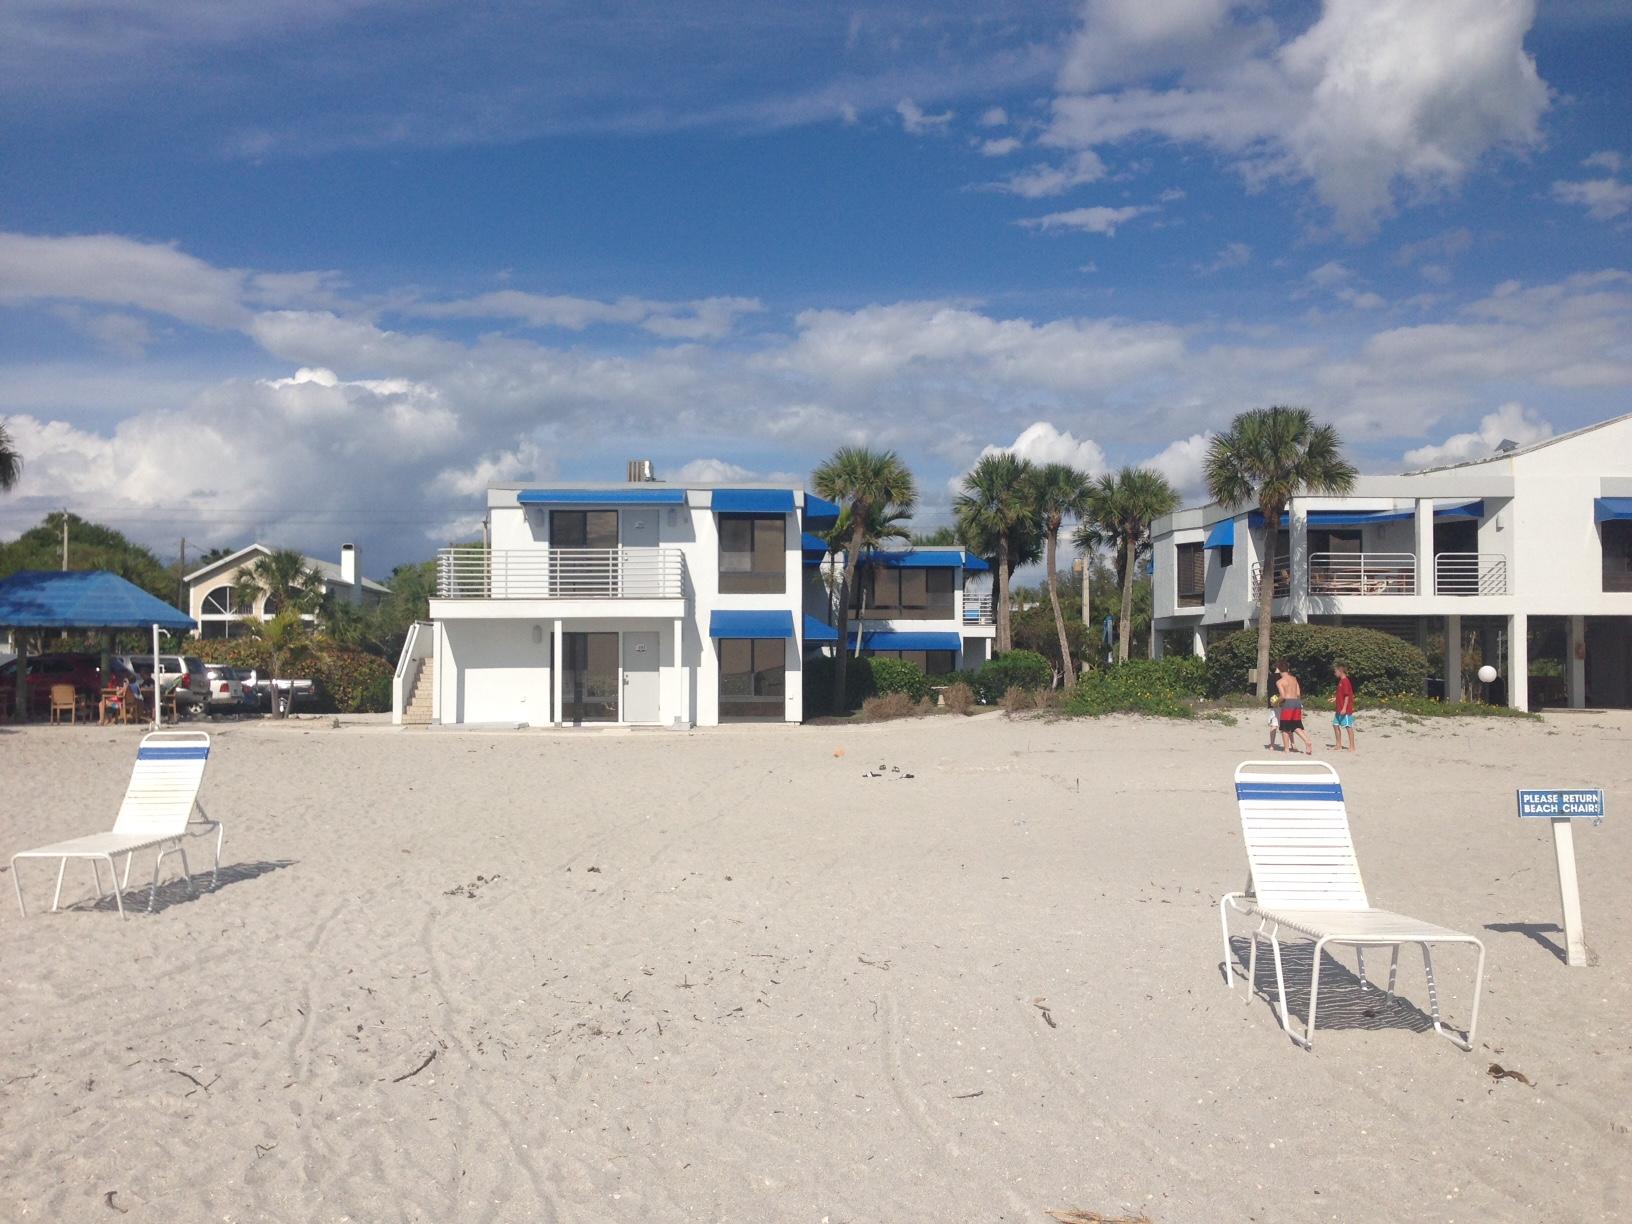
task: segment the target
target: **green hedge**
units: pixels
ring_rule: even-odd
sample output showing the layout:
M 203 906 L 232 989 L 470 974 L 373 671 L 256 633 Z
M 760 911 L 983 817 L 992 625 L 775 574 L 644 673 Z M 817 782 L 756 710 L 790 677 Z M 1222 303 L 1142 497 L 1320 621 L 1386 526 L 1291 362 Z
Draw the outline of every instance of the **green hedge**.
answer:
M 905 695 L 916 703 L 928 696 L 930 686 L 928 677 L 917 665 L 906 660 L 888 657 L 876 657 L 869 660 L 875 693 L 881 696 L 898 693 Z
M 1049 687 L 1053 680 L 1054 669 L 1042 655 L 1030 650 L 1011 650 L 1005 654 L 986 662 L 976 671 L 965 674 L 964 678 L 974 690 L 979 701 L 984 704 L 997 704 L 1008 691 L 1015 688 L 1025 691 L 1035 691 Z
M 315 639 L 308 657 L 288 669 L 297 677 L 313 679 L 318 710 L 328 712 L 390 712 L 393 667 L 378 656 Z M 256 670 L 262 677 L 270 675 L 270 654 L 256 637 L 227 639 L 200 639 L 184 643 L 183 652 L 209 662 Z
M 1173 718 L 1194 718 L 1195 711 L 1187 699 L 1199 695 L 1203 678 L 1199 659 L 1174 658 L 1159 660 L 1134 660 L 1088 673 L 1067 693 L 1061 708 L 1069 715 L 1094 716 L 1116 713 L 1130 713 Z
M 1371 697 L 1424 694 L 1429 669 L 1426 657 L 1418 648 L 1387 633 L 1362 628 L 1288 623 L 1272 625 L 1270 662 L 1286 661 L 1307 694 L 1332 693 L 1336 684 L 1334 664 L 1343 662 L 1358 694 Z M 1236 632 L 1210 645 L 1205 665 L 1207 691 L 1214 696 L 1249 690 L 1248 671 L 1256 666 L 1257 630 L 1253 628 Z

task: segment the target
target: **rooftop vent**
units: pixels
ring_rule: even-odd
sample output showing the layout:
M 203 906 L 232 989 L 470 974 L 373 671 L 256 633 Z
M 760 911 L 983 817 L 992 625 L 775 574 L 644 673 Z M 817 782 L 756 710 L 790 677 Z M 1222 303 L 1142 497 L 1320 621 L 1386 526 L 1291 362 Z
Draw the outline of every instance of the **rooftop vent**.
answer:
M 1503 438 L 1497 445 L 1494 453 L 1501 454 L 1509 453 L 1518 449 L 1518 444 L 1511 439 Z
M 633 483 L 656 481 L 652 461 L 644 459 L 628 460 L 627 467 L 627 482 Z

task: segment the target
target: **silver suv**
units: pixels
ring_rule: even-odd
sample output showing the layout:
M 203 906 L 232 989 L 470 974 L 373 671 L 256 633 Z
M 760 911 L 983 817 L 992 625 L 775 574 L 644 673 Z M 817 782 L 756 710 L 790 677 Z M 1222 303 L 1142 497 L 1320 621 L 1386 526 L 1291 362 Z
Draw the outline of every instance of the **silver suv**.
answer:
M 193 710 L 204 708 L 210 697 L 210 688 L 206 665 L 197 657 L 160 654 L 158 658 L 159 668 L 158 684 L 160 693 L 167 697 L 174 694 L 179 709 Z M 116 662 L 134 673 L 146 683 L 152 682 L 154 656 L 141 654 L 115 656 Z

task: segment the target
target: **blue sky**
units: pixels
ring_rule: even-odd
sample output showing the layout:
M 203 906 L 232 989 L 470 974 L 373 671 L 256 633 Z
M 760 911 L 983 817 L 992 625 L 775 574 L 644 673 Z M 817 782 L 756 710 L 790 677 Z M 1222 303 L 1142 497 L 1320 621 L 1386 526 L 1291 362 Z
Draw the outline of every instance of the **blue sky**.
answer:
M 1632 410 L 1632 98 L 1625 85 L 1632 5 L 1594 0 L 1099 0 L 1086 4 L 552 4 L 227 0 L 191 12 L 164 0 L 15 0 L 0 23 L 0 411 L 25 458 L 24 483 L 0 503 L 0 538 L 64 504 L 172 553 L 184 533 L 194 548 L 263 538 L 328 556 L 355 539 L 372 574 L 468 533 L 489 480 L 619 478 L 626 457 L 651 457 L 664 477 L 800 479 L 840 442 L 895 446 L 920 475 L 925 525 L 947 520 L 951 485 L 987 447 L 1090 467 L 1153 461 L 1194 499 L 1205 438 L 1238 411 L 1272 402 L 1303 403 L 1337 426 L 1362 468 L 1381 471 L 1473 456 Z

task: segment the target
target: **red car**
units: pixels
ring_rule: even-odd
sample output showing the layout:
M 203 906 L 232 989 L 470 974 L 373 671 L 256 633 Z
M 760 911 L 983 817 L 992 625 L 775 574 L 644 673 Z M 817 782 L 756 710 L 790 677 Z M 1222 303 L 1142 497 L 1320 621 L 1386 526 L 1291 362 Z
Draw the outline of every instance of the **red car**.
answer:
M 50 653 L 29 656 L 27 660 L 27 676 L 29 708 L 32 714 L 48 711 L 52 687 L 59 684 L 72 684 L 78 694 L 94 702 L 99 699 L 102 682 L 98 655 L 85 653 Z M 16 691 L 16 658 L 0 666 L 0 691 L 9 705 Z

